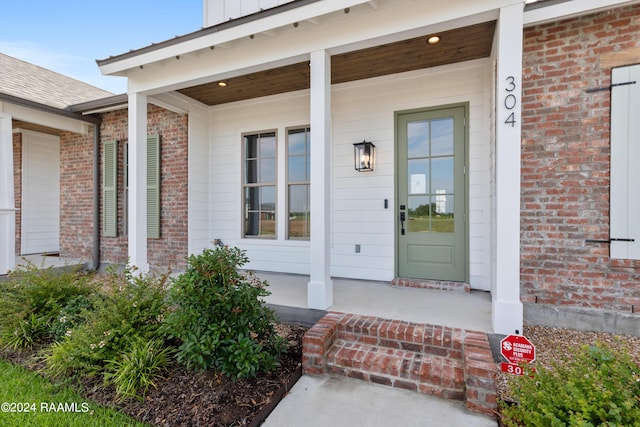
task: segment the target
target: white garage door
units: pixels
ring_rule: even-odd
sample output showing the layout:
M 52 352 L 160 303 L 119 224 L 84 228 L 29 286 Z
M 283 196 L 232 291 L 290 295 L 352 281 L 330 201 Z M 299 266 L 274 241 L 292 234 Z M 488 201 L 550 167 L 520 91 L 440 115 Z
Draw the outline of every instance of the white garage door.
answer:
M 21 251 L 23 255 L 39 253 L 59 253 L 60 211 L 60 142 L 58 137 L 31 132 L 23 132 L 22 163 L 22 208 Z

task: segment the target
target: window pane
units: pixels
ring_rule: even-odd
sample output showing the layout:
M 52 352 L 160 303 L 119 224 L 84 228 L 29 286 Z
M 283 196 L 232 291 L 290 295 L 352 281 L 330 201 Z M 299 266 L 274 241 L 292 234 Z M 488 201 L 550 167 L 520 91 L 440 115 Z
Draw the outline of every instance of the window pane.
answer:
M 432 193 L 439 193 L 442 191 L 445 193 L 454 193 L 454 161 L 453 157 L 446 157 L 444 158 L 435 158 L 431 159 L 431 181 L 432 185 L 431 189 Z
M 308 238 L 310 235 L 310 228 L 309 189 L 309 185 L 291 185 L 289 188 L 289 228 L 289 238 Z
M 257 151 L 257 147 L 258 135 L 248 135 L 244 137 L 245 143 L 245 158 L 256 158 L 258 155 Z
M 259 183 L 274 183 L 276 180 L 276 158 L 263 158 L 259 160 Z
M 429 121 L 414 121 L 408 123 L 407 127 L 408 143 L 408 158 L 425 157 L 429 155 L 428 145 L 429 141 Z
M 276 158 L 276 142 L 275 133 L 270 133 L 266 134 L 260 134 L 260 149 L 259 156 L 263 158 Z
M 449 118 L 435 119 L 431 121 L 431 156 L 453 155 L 454 149 L 454 122 L 453 117 L 447 117 Z
M 298 129 L 294 130 L 290 130 L 288 134 L 288 155 L 305 155 L 307 152 L 307 145 L 308 135 L 305 129 Z
M 292 182 L 308 181 L 307 158 L 303 156 L 293 156 L 289 157 L 289 161 L 288 180 Z
M 258 183 L 258 178 L 257 167 L 258 163 L 257 160 L 245 160 L 245 164 L 244 183 Z

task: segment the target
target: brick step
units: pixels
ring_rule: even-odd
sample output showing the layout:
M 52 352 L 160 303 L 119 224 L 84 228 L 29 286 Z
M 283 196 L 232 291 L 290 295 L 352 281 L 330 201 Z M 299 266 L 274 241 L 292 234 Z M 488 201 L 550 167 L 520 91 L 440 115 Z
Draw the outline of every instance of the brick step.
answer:
M 409 390 L 425 394 L 433 395 L 463 401 L 465 388 L 462 361 L 451 358 L 419 353 L 415 351 L 381 347 L 338 339 L 328 353 L 326 368 L 328 374 L 348 377 L 370 382 Z
M 371 382 L 457 400 L 463 400 L 469 410 L 492 415 L 497 407 L 496 400 L 497 396 L 495 379 L 497 366 L 493 360 L 486 333 L 443 326 L 424 324 L 345 313 L 330 312 L 309 329 L 303 339 L 303 372 L 308 375 L 339 375 Z

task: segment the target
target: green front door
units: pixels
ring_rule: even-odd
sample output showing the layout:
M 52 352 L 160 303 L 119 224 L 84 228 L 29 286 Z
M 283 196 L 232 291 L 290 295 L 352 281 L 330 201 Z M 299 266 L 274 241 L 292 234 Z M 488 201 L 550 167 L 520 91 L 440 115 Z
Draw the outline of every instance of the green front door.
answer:
M 449 107 L 401 113 L 396 114 L 397 144 L 397 219 L 398 241 L 397 256 L 399 277 L 434 280 L 467 281 L 467 256 L 466 191 L 465 166 L 467 133 L 466 126 L 467 106 L 460 105 Z

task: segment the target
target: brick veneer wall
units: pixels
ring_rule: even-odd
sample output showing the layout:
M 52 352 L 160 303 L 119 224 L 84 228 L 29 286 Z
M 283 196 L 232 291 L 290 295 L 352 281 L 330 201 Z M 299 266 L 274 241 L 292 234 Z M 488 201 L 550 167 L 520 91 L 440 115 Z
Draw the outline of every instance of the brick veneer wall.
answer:
M 161 135 L 161 238 L 148 240 L 148 260 L 151 266 L 164 267 L 184 267 L 188 249 L 187 227 L 188 215 L 187 209 L 188 197 L 187 187 L 188 171 L 188 116 L 171 112 L 153 105 L 148 106 L 148 134 L 157 133 Z M 80 258 L 86 261 L 91 260 L 93 216 L 93 136 L 65 133 L 61 137 L 61 185 L 62 189 L 61 216 L 61 256 Z M 101 236 L 100 253 L 102 263 L 113 264 L 123 264 L 127 262 L 128 244 L 124 219 L 124 151 L 128 136 L 128 113 L 126 109 L 102 114 L 101 141 L 118 140 L 118 237 Z
M 178 268 L 185 266 L 188 247 L 188 187 L 188 116 L 171 112 L 153 105 L 148 106 L 148 134 L 159 134 L 161 138 L 161 213 L 161 235 L 159 239 L 148 239 L 148 261 L 152 266 Z M 127 249 L 128 241 L 124 227 L 124 148 L 128 139 L 127 110 L 121 110 L 104 114 L 101 135 L 102 141 L 114 139 L 118 141 L 118 237 L 101 237 L 101 256 L 104 263 L 127 263 Z
M 521 297 L 525 306 L 539 304 L 593 312 L 605 311 L 627 315 L 640 312 L 640 262 L 609 259 L 609 245 L 584 243 L 586 239 L 609 239 L 610 91 L 587 93 L 587 89 L 605 87 L 610 84 L 611 69 L 599 67 L 602 55 L 640 46 L 640 5 L 615 10 L 525 29 L 524 36 L 522 145 L 521 254 Z
M 89 134 L 85 135 L 69 132 L 63 132 L 60 137 L 60 256 L 83 260 L 90 263 L 92 257 L 93 237 L 93 132 L 92 127 Z

